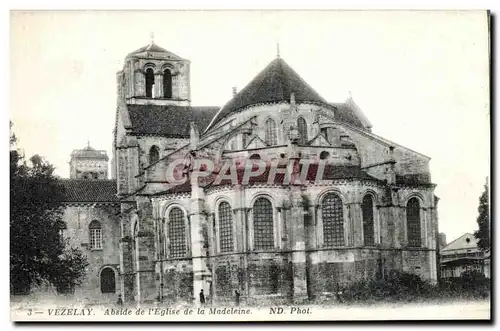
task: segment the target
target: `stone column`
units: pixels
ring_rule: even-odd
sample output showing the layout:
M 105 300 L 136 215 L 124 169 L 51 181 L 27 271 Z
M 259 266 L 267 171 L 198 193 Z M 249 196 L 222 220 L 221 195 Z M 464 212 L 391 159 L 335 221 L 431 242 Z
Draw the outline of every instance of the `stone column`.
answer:
M 247 255 L 248 249 L 248 242 L 247 231 L 248 227 L 247 222 L 247 216 L 250 209 L 245 206 L 245 195 L 244 188 L 239 184 L 235 184 L 235 199 L 233 212 L 234 214 L 235 231 L 234 237 L 236 241 L 235 244 L 235 248 L 236 252 L 241 253 L 240 256 L 238 270 L 238 289 L 243 298 L 248 298 L 248 271 L 247 273 L 248 265 Z
M 191 246 L 193 273 L 193 286 L 194 302 L 199 302 L 199 295 L 202 288 L 206 297 L 211 296 L 210 290 L 211 274 L 208 268 L 207 260 L 208 244 L 208 236 L 207 215 L 204 209 L 205 199 L 203 190 L 198 184 L 198 180 L 193 171 L 190 176 L 191 184 L 190 219 Z
M 121 209 L 122 213 L 120 221 L 121 231 L 121 236 L 119 245 L 120 249 L 120 262 L 121 284 L 120 284 L 122 299 L 126 302 L 134 302 L 134 278 L 135 274 L 134 269 L 132 256 L 133 252 L 133 247 L 130 220 L 130 215 L 124 213 L 130 206 L 127 204 L 122 204 Z
M 141 69 L 138 69 L 134 70 L 134 89 L 135 91 L 134 96 L 138 96 L 140 97 L 145 96 L 145 73 Z
M 181 98 L 182 93 L 181 92 L 180 86 L 179 86 L 182 81 L 180 75 L 175 73 L 175 70 L 171 70 L 172 76 L 172 99 L 177 99 Z
M 291 186 L 291 207 L 289 213 L 290 217 L 289 221 L 291 225 L 292 237 L 291 243 L 293 270 L 293 298 L 295 303 L 299 303 L 307 300 L 306 258 L 305 245 L 305 239 L 304 212 L 302 204 L 302 192 L 300 186 Z
M 155 253 L 154 230 L 154 221 L 152 213 L 152 206 L 148 198 L 138 198 L 138 213 L 137 211 L 139 226 L 137 235 L 137 271 L 136 269 L 138 285 L 137 283 L 138 294 L 137 292 L 138 304 L 143 303 L 154 302 L 158 295 L 155 277 L 156 273 L 155 266 Z
M 164 97 L 163 92 L 163 73 L 160 71 L 156 71 L 155 74 L 154 94 L 154 98 L 162 98 Z
M 349 204 L 350 211 L 350 222 L 351 226 L 350 237 L 350 242 L 349 244 L 355 247 L 359 247 L 364 245 L 363 230 L 362 208 L 360 203 L 361 202 L 357 201 Z

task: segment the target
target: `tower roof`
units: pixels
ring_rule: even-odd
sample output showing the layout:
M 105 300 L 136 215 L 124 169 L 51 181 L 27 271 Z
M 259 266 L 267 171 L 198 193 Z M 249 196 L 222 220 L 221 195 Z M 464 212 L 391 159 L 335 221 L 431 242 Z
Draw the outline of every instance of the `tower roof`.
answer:
M 292 93 L 294 93 L 296 102 L 315 102 L 326 103 L 326 101 L 293 70 L 283 59 L 278 57 L 271 62 L 244 88 L 231 99 L 219 112 L 214 118 L 210 126 L 212 126 L 230 114 L 238 111 L 243 108 L 254 104 L 285 101 L 289 101 Z
M 173 60 L 183 60 L 181 57 L 159 46 L 153 42 L 151 42 L 151 43 L 136 50 L 128 54 L 127 57 L 137 57 L 146 56 L 147 53 L 156 53 L 162 57 L 164 57 Z
M 73 150 L 71 154 L 71 158 L 78 158 L 93 159 L 97 159 L 108 160 L 108 158 L 107 154 L 105 150 L 97 150 L 92 147 L 89 145 L 85 147 L 85 148 L 77 150 Z

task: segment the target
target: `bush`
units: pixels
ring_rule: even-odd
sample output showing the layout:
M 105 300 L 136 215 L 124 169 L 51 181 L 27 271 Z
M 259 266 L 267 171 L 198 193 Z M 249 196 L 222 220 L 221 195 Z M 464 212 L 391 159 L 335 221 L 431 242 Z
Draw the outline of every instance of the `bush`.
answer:
M 477 271 L 469 270 L 462 273 L 460 277 L 450 278 L 441 281 L 440 287 L 440 291 L 446 295 L 451 296 L 466 298 L 485 298 L 489 296 L 490 292 L 490 279 L 486 278 L 483 274 Z
M 427 295 L 432 292 L 433 286 L 428 282 L 423 280 L 418 276 L 413 274 L 397 271 L 393 271 L 390 275 L 383 278 L 365 279 L 360 280 L 353 283 L 342 291 L 342 295 L 340 299 L 347 302 L 360 301 L 401 301 L 399 300 L 410 301 Z
M 416 275 L 398 271 L 393 271 L 390 275 L 383 278 L 363 279 L 357 281 L 342 290 L 342 294 L 337 296 L 337 300 L 347 302 L 366 302 L 364 303 L 383 301 L 399 301 L 410 302 L 415 300 L 470 299 L 477 299 L 488 298 L 490 291 L 490 280 L 480 273 L 475 271 L 466 271 L 459 277 L 443 281 L 438 285 L 434 285 Z

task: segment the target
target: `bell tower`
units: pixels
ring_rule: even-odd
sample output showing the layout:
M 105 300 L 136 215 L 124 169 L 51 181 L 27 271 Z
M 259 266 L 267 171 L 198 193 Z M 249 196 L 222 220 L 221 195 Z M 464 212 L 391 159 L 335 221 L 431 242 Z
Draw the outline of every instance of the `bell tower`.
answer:
M 183 58 L 157 45 L 156 45 L 152 39 L 150 44 L 128 54 L 125 59 L 125 63 L 123 69 L 117 73 L 118 93 L 119 97 L 124 98 L 127 104 L 148 104 L 165 105 L 190 106 L 190 61 Z
M 77 150 L 73 150 L 69 164 L 70 164 L 70 179 L 104 180 L 108 178 L 108 157 L 105 150 L 97 150 L 93 148 L 88 143 L 88 146 L 82 149 Z

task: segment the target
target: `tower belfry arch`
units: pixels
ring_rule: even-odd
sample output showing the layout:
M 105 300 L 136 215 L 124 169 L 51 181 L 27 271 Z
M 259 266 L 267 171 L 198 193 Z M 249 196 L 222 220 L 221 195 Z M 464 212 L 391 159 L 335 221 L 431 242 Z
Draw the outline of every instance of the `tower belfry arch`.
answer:
M 189 106 L 191 101 L 190 88 L 190 61 L 179 56 L 161 47 L 155 43 L 155 37 L 154 32 L 150 32 L 150 44 L 128 54 L 125 59 L 125 63 L 123 68 L 117 75 L 119 94 L 124 96 L 127 104 L 142 104 L 165 105 Z

